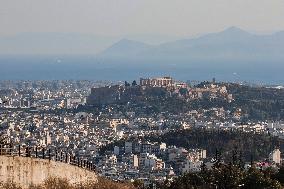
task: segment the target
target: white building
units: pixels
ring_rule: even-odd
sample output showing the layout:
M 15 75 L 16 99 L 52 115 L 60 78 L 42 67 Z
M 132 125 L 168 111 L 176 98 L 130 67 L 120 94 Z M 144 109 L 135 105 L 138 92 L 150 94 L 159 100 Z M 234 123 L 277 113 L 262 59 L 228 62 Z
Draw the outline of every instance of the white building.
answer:
M 192 161 L 188 159 L 187 159 L 183 165 L 182 169 L 182 173 L 191 172 L 197 172 L 201 171 L 201 166 L 203 162 L 201 161 Z
M 276 149 L 272 151 L 269 155 L 269 161 L 272 162 L 277 163 L 275 164 L 280 164 L 281 160 L 281 153 L 279 149 Z

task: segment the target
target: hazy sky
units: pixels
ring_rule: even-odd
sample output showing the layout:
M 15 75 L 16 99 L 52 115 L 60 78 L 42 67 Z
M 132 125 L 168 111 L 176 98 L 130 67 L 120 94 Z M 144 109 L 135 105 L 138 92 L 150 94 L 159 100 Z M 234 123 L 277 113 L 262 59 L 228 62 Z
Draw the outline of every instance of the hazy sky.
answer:
M 267 31 L 284 30 L 284 0 L 0 0 L 0 35 L 11 35 L 23 32 L 66 32 L 87 33 L 103 35 L 113 35 L 146 34 L 159 34 L 179 36 L 185 36 L 222 30 L 230 26 L 237 26 L 250 31 Z

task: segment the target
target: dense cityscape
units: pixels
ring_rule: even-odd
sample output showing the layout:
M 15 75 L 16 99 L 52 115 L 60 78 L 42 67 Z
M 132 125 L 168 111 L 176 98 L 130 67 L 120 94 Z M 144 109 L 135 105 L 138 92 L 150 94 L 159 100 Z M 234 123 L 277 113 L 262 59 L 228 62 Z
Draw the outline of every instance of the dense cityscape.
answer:
M 284 189 L 284 21 L 284 0 L 153 0 L 0 0 L 0 189 Z
M 275 87 L 251 86 L 233 83 L 218 83 L 214 81 L 197 83 L 177 81 L 170 77 L 142 79 L 126 82 L 88 81 L 0 81 L 1 106 L 0 126 L 2 139 L 13 144 L 15 152 L 19 146 L 41 149 L 50 149 L 65 153 L 69 156 L 76 157 L 92 162 L 98 175 L 116 181 L 142 182 L 144 187 L 152 186 L 172 180 L 186 173 L 199 173 L 205 168 L 211 170 L 219 160 L 225 164 L 229 162 L 225 155 L 235 150 L 240 160 L 244 169 L 249 169 L 252 165 L 261 170 L 270 168 L 278 170 L 282 162 L 280 150 L 284 136 L 284 128 L 283 111 L 276 115 L 272 114 L 264 109 L 263 114 L 261 107 L 257 110 L 263 116 L 261 120 L 250 114 L 255 112 L 247 110 L 245 104 L 238 103 L 240 96 L 235 94 L 236 88 L 245 88 L 244 93 L 248 91 L 261 90 L 263 94 L 261 97 L 266 104 L 266 96 L 283 94 L 283 89 Z M 249 154 L 237 145 L 226 148 L 222 146 L 202 146 L 200 141 L 193 145 L 184 145 L 167 140 L 167 135 L 173 135 L 177 132 L 187 133 L 193 130 L 198 133 L 207 132 L 240 132 L 249 134 L 274 137 L 269 144 L 269 149 L 263 151 Z M 257 97 L 253 96 L 252 101 L 256 101 Z

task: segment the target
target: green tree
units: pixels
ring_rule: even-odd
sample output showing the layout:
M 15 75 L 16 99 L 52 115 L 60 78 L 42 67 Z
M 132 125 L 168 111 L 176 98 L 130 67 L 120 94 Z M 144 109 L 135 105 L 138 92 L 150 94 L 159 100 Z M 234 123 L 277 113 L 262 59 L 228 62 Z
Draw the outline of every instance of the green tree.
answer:
M 132 86 L 137 86 L 137 83 L 135 79 L 132 83 Z
M 244 187 L 242 188 L 249 189 L 281 189 L 281 184 L 276 180 L 274 180 L 269 177 L 265 177 L 263 173 L 259 170 L 253 167 L 246 172 L 246 174 L 244 180 Z

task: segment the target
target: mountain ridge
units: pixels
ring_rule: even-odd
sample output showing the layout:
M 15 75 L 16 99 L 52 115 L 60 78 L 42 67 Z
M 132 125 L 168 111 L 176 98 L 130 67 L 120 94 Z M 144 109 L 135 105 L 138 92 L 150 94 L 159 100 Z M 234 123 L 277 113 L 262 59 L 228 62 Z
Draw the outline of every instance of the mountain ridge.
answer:
M 107 57 L 108 56 L 112 56 L 123 57 L 124 54 L 127 54 L 127 56 L 134 56 L 138 53 L 142 52 L 142 51 L 152 47 L 152 45 L 149 45 L 145 43 L 133 40 L 129 40 L 129 39 L 124 38 L 115 43 L 105 50 L 100 53 L 99 56 Z
M 173 59 L 177 60 L 181 59 L 190 60 L 208 60 L 213 59 L 217 61 L 236 60 L 248 60 L 257 61 L 265 59 L 266 60 L 284 60 L 284 32 L 280 31 L 269 35 L 265 35 L 253 34 L 236 27 L 231 27 L 220 32 L 207 34 L 196 38 L 188 39 L 183 39 L 165 43 L 158 45 L 149 45 L 135 41 L 131 41 L 131 45 L 125 45 L 122 43 L 118 43 L 104 50 L 99 56 L 107 59 L 109 58 L 116 59 L 114 58 L 125 59 L 131 58 L 138 59 L 146 59 L 150 60 L 157 59 L 163 60 L 164 59 Z M 144 44 L 142 49 L 141 44 Z M 139 44 L 136 47 L 135 44 Z

